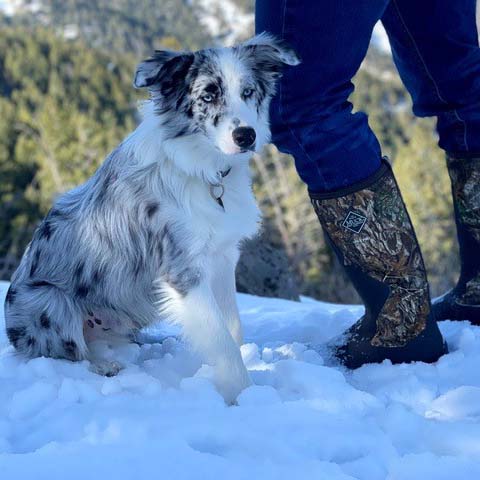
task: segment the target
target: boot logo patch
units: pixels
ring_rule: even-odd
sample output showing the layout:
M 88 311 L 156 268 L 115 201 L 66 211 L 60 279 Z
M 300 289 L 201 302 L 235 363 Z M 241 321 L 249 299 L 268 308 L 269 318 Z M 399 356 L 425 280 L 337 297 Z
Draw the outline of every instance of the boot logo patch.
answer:
M 364 216 L 351 210 L 350 210 L 347 215 L 342 224 L 343 227 L 355 233 L 360 233 L 362 230 L 367 220 L 368 219 Z

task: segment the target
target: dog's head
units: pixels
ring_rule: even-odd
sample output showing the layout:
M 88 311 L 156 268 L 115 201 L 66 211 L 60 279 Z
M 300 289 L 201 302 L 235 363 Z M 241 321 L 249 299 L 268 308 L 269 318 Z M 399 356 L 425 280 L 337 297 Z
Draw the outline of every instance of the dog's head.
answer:
M 232 156 L 249 156 L 252 151 L 258 150 L 269 141 L 268 110 L 270 100 L 275 92 L 275 85 L 285 65 L 298 65 L 299 60 L 294 51 L 269 35 L 261 34 L 242 44 L 229 48 L 215 48 L 189 52 L 156 51 L 153 57 L 140 63 L 135 74 L 134 87 L 148 87 L 155 109 L 155 113 L 161 117 L 166 140 L 184 142 L 186 137 L 195 136 L 196 142 L 202 142 L 202 149 L 210 148 L 217 154 L 229 157 L 229 162 L 235 161 Z

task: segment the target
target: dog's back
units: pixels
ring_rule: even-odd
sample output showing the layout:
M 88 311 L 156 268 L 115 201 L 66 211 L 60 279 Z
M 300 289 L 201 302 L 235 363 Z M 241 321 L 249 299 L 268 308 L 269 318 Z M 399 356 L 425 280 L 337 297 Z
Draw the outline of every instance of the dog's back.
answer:
M 165 208 L 170 200 L 159 201 L 162 179 L 157 165 L 149 166 L 128 179 L 121 173 L 125 166 L 125 151 L 120 148 L 113 152 L 96 174 L 85 184 L 59 198 L 52 209 L 36 231 L 12 280 L 5 304 L 5 317 L 8 337 L 17 350 L 30 356 L 49 356 L 78 360 L 86 357 L 87 350 L 82 332 L 91 328 L 123 335 L 147 325 L 158 318 L 158 309 L 154 305 L 162 301 L 153 283 L 167 276 L 170 284 L 181 293 L 195 282 L 199 274 L 190 266 L 188 242 L 174 222 L 169 222 Z M 155 184 L 155 193 L 149 184 Z
M 18 269 L 15 273 L 5 303 L 5 317 L 8 337 L 17 350 L 30 356 L 50 356 L 76 360 L 85 358 L 87 351 L 83 331 L 89 320 L 98 325 L 93 319 L 109 318 L 108 325 L 102 323 L 101 328 L 112 328 L 112 319 L 118 317 L 118 325 L 128 326 L 132 318 L 142 322 L 153 314 L 153 307 L 146 313 L 142 307 L 146 299 L 139 303 L 137 284 L 125 285 L 121 280 L 130 278 L 131 274 L 124 271 L 135 264 L 137 282 L 145 284 L 152 265 L 146 258 L 140 244 L 143 230 L 140 226 L 143 217 L 132 214 L 137 205 L 126 204 L 124 197 L 126 192 L 116 186 L 115 172 L 111 165 L 118 153 L 114 152 L 93 178 L 80 187 L 61 196 L 36 231 Z M 131 315 L 132 305 L 136 305 L 138 311 Z

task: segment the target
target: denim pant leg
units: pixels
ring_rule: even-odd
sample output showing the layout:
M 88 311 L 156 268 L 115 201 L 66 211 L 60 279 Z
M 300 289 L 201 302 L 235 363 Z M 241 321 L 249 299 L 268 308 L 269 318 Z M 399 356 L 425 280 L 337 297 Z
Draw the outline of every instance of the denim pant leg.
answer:
M 366 54 L 374 25 L 382 16 L 390 0 L 256 0 L 256 33 L 267 31 L 283 39 L 295 49 L 302 59 L 301 65 L 287 69 L 279 84 L 278 93 L 272 103 L 271 114 L 272 141 L 280 151 L 293 155 L 299 175 L 312 192 L 326 192 L 349 186 L 368 177 L 380 168 L 381 152 L 379 143 L 369 127 L 366 115 L 362 113 L 352 113 L 352 105 L 347 100 L 353 89 L 352 80 Z
M 477 156 L 480 152 L 480 52 L 476 20 L 476 0 L 392 0 L 385 13 L 382 20 L 389 36 L 395 62 L 404 83 L 412 96 L 414 113 L 418 116 L 437 116 L 438 120 L 439 146 L 449 153 L 464 156 Z

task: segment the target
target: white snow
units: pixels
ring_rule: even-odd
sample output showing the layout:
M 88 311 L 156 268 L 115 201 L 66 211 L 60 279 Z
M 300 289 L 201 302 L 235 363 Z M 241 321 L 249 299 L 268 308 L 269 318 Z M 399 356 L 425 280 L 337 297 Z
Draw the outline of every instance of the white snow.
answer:
M 440 324 L 452 351 L 435 365 L 417 364 L 392 366 L 388 361 L 349 372 L 332 362 L 323 344 L 349 326 L 361 312 L 360 307 L 346 307 L 305 300 L 300 303 L 238 295 L 247 342 L 241 352 L 255 384 L 238 397 L 238 406 L 227 407 L 209 380 L 209 367 L 200 365 L 181 342 L 172 337 L 160 344 L 119 346 L 107 351 L 127 366 L 116 378 L 104 378 L 91 373 L 86 362 L 78 363 L 42 358 L 27 360 L 18 356 L 8 344 L 0 317 L 0 479 L 58 479 L 113 478 L 117 480 L 137 478 L 189 479 L 234 479 L 403 480 L 472 480 L 480 477 L 480 329 L 465 322 Z M 0 284 L 0 305 L 3 301 L 7 283 Z
M 391 49 L 387 34 L 381 22 L 377 22 L 374 28 L 372 36 L 371 43 L 380 51 L 391 55 Z
M 0 12 L 2 12 L 7 16 L 12 16 L 22 12 L 38 13 L 43 9 L 43 5 L 41 0 L 0 0 Z
M 229 45 L 244 39 L 253 34 L 254 26 L 254 16 L 253 12 L 244 13 L 232 0 L 195 0 L 195 4 L 200 11 L 200 21 L 203 27 L 207 29 L 212 36 L 222 44 Z

